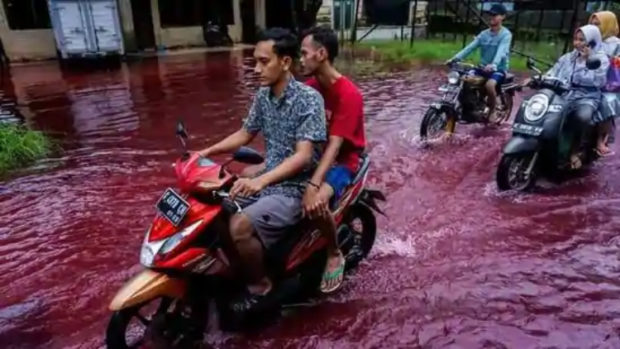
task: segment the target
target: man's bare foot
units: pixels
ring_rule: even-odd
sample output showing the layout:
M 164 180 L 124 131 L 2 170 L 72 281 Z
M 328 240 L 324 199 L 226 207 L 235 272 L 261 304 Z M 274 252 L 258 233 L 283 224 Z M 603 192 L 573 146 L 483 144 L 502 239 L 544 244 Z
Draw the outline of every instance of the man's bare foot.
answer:
M 439 137 L 439 141 L 447 141 L 451 139 L 453 135 L 453 133 L 451 132 L 445 132 Z
M 571 162 L 570 166 L 572 170 L 579 170 L 583 166 L 580 154 L 575 154 L 571 155 Z
M 489 123 L 495 124 L 499 124 L 501 120 L 498 118 L 498 114 L 496 110 L 489 112 L 489 116 L 488 117 Z

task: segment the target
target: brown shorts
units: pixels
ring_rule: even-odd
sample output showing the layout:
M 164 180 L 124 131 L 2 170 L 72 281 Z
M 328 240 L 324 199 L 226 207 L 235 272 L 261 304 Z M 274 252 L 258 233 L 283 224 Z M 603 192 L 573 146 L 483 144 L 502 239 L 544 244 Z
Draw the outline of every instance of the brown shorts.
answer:
M 302 219 L 301 198 L 293 198 L 281 195 L 269 195 L 258 198 L 257 200 L 243 208 L 242 213 L 249 217 L 258 236 L 266 249 L 268 249 L 283 238 L 289 231 L 289 230 Z

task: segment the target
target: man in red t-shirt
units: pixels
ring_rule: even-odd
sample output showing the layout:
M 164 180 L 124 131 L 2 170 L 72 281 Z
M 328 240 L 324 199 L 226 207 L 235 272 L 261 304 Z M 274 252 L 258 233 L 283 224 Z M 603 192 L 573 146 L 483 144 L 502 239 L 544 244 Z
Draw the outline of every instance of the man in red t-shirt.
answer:
M 329 255 L 321 286 L 321 292 L 328 293 L 336 291 L 342 285 L 345 260 L 338 247 L 335 221 L 331 214 L 330 206 L 338 201 L 345 190 L 351 183 L 358 169 L 360 156 L 366 145 L 364 130 L 363 103 L 362 95 L 356 85 L 337 71 L 332 64 L 338 53 L 338 40 L 334 31 L 326 27 L 315 27 L 304 33 L 301 49 L 301 62 L 304 75 L 313 77 L 306 83 L 319 91 L 324 98 L 329 137 L 325 151 L 313 176 L 308 184 L 303 201 L 304 214 L 314 220 L 329 241 Z

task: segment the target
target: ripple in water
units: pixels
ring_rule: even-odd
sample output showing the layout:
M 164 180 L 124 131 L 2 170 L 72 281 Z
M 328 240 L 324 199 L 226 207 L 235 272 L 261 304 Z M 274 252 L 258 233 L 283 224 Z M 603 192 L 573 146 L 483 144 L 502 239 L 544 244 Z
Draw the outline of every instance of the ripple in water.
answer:
M 619 348 L 620 272 L 617 255 L 620 247 L 620 182 L 617 178 L 620 161 L 617 156 L 605 159 L 579 177 L 557 185 L 540 184 L 531 194 L 498 193 L 493 182 L 500 151 L 510 132 L 508 125 L 497 129 L 458 125 L 454 138 L 424 147 L 417 138 L 419 122 L 446 72 L 425 68 L 386 74 L 368 71 L 352 74 L 364 92 L 370 153 L 373 161 L 369 183 L 385 191 L 389 200 L 383 205 L 388 217 L 378 217 L 379 231 L 375 248 L 338 294 L 288 312 L 285 318 L 257 333 L 229 334 L 214 331 L 207 337 L 215 348 L 575 348 Z M 85 74 L 60 71 L 54 62 L 13 68 L 8 94 L 15 95 L 28 123 L 53 135 L 66 152 L 0 183 L 0 342 L 7 348 L 102 348 L 103 336 L 108 317 L 107 304 L 125 280 L 140 270 L 137 257 L 144 230 L 152 218 L 154 203 L 165 187 L 175 185 L 171 164 L 180 151 L 173 133 L 177 118 L 185 119 L 194 149 L 215 141 L 238 127 L 257 84 L 247 52 L 165 57 L 123 65 L 120 69 Z

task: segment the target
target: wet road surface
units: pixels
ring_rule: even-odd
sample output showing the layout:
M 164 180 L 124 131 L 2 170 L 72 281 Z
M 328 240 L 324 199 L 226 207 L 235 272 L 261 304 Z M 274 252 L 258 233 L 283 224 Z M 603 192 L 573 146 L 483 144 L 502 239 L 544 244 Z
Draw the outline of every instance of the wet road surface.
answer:
M 212 333 L 208 338 L 216 348 L 620 348 L 620 155 L 598 163 L 580 177 L 559 185 L 543 183 L 530 194 L 498 193 L 493 179 L 500 151 L 509 134 L 509 126 L 491 130 L 478 126 L 458 126 L 456 138 L 425 150 L 415 137 L 423 110 L 434 99 L 444 71 L 427 68 L 387 73 L 371 72 L 361 64 L 351 72 L 365 95 L 369 147 L 373 162 L 370 183 L 389 194 L 384 206 L 389 218 L 379 218 L 379 238 L 369 259 L 347 280 L 343 291 L 313 307 L 301 309 L 263 331 L 251 334 Z M 172 132 L 178 118 L 185 119 L 195 149 L 211 143 L 238 128 L 256 86 L 251 59 L 239 52 L 155 58 L 90 73 L 61 71 L 54 62 L 12 68 L 10 84 L 4 83 L 5 95 L 15 96 L 27 123 L 52 135 L 64 150 L 60 156 L 44 160 L 0 182 L 0 341 L 2 348 L 101 348 L 108 317 L 107 303 L 125 280 L 140 270 L 138 255 L 143 233 L 154 213 L 154 203 L 165 187 L 175 184 L 171 164 L 180 151 Z

